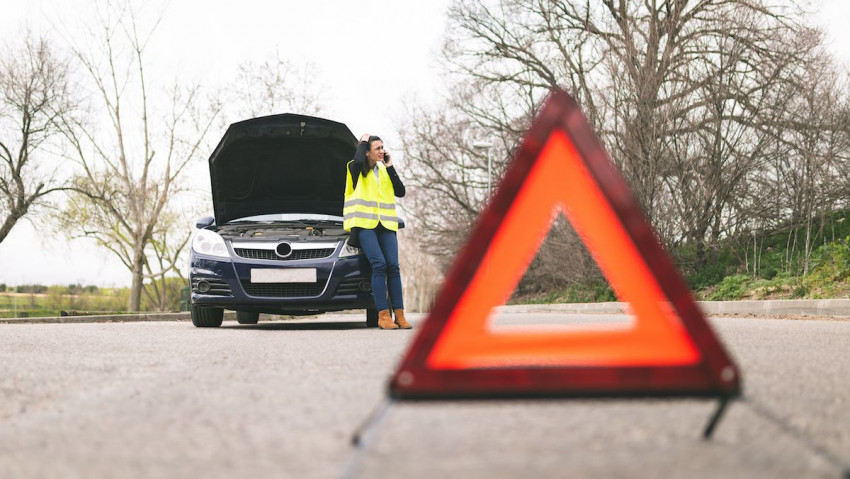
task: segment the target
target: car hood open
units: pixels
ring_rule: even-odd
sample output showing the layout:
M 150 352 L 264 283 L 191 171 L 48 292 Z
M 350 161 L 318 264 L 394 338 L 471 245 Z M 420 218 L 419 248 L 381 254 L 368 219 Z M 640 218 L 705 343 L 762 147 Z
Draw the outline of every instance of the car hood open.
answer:
M 345 124 L 324 119 L 294 114 L 281 114 L 247 120 L 230 125 L 209 160 L 213 203 L 216 224 L 221 225 L 235 219 L 257 215 L 277 213 L 312 213 L 342 216 L 345 182 L 345 166 L 354 156 L 357 140 Z

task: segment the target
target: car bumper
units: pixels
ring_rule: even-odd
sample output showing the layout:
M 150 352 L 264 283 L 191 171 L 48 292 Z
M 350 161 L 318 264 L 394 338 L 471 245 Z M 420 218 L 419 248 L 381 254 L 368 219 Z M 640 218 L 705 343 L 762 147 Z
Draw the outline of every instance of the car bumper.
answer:
M 191 303 L 197 307 L 212 307 L 235 310 L 261 312 L 272 314 L 303 314 L 375 307 L 371 292 L 371 272 L 365 256 L 361 255 L 343 259 L 335 258 L 320 261 L 298 262 L 284 265 L 267 261 L 236 261 L 207 257 L 193 252 L 190 257 Z M 251 269 L 271 269 L 284 270 L 293 268 L 315 268 L 317 281 L 313 283 L 251 283 Z

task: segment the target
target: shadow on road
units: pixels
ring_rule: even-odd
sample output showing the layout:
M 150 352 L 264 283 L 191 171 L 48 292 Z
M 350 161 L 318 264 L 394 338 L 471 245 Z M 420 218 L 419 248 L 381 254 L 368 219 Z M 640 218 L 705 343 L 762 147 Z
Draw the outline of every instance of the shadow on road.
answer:
M 353 322 L 331 321 L 325 322 L 279 322 L 261 323 L 254 325 L 240 325 L 236 324 L 230 325 L 223 325 L 220 329 L 232 329 L 237 330 L 241 329 L 248 330 L 341 330 L 368 329 L 364 321 Z

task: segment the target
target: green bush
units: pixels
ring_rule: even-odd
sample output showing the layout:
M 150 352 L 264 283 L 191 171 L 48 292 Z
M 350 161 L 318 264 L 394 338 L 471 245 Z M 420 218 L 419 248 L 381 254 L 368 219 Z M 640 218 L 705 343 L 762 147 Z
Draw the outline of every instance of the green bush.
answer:
M 770 280 L 777 276 L 778 270 L 774 267 L 769 267 L 767 268 L 760 268 L 758 272 L 758 276 L 763 279 Z
M 605 284 L 599 284 L 594 291 L 595 298 L 594 302 L 613 302 L 618 300 L 614 292 L 609 285 Z
M 747 291 L 751 278 L 745 275 L 726 276 L 717 286 L 716 290 L 711 293 L 708 297 L 709 300 L 715 300 L 720 301 L 741 299 Z
M 792 290 L 791 297 L 793 299 L 805 298 L 809 293 L 809 289 L 805 285 L 799 284 Z
M 850 242 L 850 238 L 846 238 L 837 242 L 829 243 L 820 247 L 811 254 L 809 274 L 800 279 L 799 286 L 795 291 L 796 297 L 809 297 L 816 298 L 833 297 L 841 294 L 846 287 L 845 283 L 850 276 L 850 250 L 847 246 Z

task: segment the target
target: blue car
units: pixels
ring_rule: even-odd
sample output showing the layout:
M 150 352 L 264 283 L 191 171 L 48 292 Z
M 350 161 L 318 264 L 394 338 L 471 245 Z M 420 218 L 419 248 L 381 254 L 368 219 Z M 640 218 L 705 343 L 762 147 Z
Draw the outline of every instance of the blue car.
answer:
M 368 261 L 360 249 L 348 245 L 349 234 L 343 229 L 343 211 L 346 165 L 354 156 L 357 140 L 346 125 L 329 120 L 294 114 L 283 114 L 246 120 L 230 126 L 209 159 L 214 217 L 199 218 L 190 251 L 191 316 L 196 327 L 217 327 L 222 324 L 223 310 L 235 310 L 239 324 L 257 324 L 260 313 L 298 315 L 366 308 L 366 324 L 377 327 L 377 313 L 371 294 L 371 272 Z

